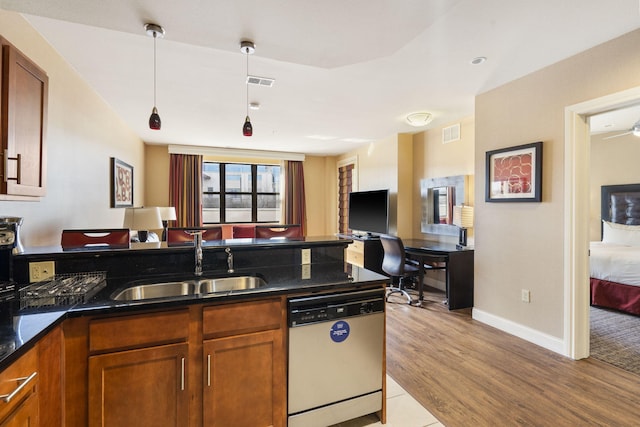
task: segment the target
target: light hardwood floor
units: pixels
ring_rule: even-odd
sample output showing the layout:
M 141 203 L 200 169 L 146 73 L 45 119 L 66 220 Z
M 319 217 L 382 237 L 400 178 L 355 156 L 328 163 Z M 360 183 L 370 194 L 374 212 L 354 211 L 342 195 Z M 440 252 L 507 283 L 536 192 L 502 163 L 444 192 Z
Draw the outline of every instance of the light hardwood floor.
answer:
M 447 427 L 472 426 L 640 426 L 640 377 L 591 358 L 577 361 L 567 358 L 471 319 L 470 310 L 448 311 L 442 303 L 442 293 L 427 292 L 424 307 L 419 308 L 400 303 L 387 303 L 387 373 L 412 396 Z

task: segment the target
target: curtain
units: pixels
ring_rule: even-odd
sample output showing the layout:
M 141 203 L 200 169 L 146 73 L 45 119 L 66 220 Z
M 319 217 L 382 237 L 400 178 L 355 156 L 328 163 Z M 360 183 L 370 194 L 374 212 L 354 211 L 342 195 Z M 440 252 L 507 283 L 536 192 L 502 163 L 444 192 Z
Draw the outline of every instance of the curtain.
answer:
M 341 234 L 347 234 L 349 230 L 348 227 L 348 205 L 349 195 L 352 191 L 352 178 L 354 165 L 353 163 L 339 167 L 338 188 L 339 197 L 338 206 L 338 232 Z
M 284 161 L 285 173 L 284 218 L 284 224 L 300 224 L 302 236 L 306 236 L 306 221 L 305 198 L 303 167 L 302 161 Z
M 170 154 L 169 197 L 171 205 L 175 207 L 177 220 L 175 226 L 180 227 L 198 227 L 202 226 L 202 169 L 203 155 Z

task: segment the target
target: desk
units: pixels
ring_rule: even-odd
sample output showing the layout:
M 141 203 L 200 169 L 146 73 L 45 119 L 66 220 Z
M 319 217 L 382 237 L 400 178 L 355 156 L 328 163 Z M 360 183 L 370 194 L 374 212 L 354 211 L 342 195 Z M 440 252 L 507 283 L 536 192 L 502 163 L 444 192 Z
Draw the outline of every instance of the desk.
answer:
M 472 307 L 474 290 L 474 249 L 457 249 L 455 244 L 451 244 L 417 239 L 403 239 L 405 250 L 412 258 L 419 259 L 422 265 L 419 278 L 419 292 L 418 305 L 421 306 L 423 301 L 423 281 L 425 270 L 424 264 L 434 262 L 443 263 L 444 267 L 438 268 L 446 271 L 446 292 L 449 310 Z

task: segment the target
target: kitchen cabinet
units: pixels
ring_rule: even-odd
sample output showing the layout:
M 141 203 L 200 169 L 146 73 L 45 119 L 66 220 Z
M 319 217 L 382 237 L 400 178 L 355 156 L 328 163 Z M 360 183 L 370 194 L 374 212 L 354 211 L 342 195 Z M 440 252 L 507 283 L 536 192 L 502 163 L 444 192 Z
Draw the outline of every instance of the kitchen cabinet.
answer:
M 65 336 L 65 426 L 152 426 L 163 425 L 186 426 L 286 426 L 286 368 L 285 337 L 286 313 L 284 296 L 266 299 L 211 305 L 195 304 L 177 309 L 69 319 L 63 325 Z
M 38 374 L 38 350 L 36 346 L 23 355 L 0 374 L 0 394 L 4 398 L 0 403 L 0 426 L 37 426 L 39 422 L 38 405 L 38 399 L 39 399 L 37 386 L 39 381 Z M 3 400 L 8 398 L 8 402 Z
M 0 37 L 2 52 L 0 63 L 1 74 L 0 135 L 2 161 L 0 165 L 0 194 L 5 200 L 9 196 L 44 196 L 46 191 L 46 141 L 48 90 L 48 77 L 45 72 L 6 40 Z
M 184 343 L 150 347 L 146 349 L 124 351 L 89 357 L 89 426 L 187 426 L 189 399 L 185 374 L 188 345 Z
M 244 426 L 251 427 L 282 426 L 286 425 L 286 388 L 285 351 L 283 345 L 283 310 L 279 299 L 258 302 L 205 308 L 203 315 L 203 337 L 214 336 L 218 338 L 203 340 L 204 372 L 205 380 L 203 391 L 203 426 Z
M 187 309 L 159 313 L 151 313 L 96 319 L 89 323 L 88 408 L 89 426 L 156 426 L 160 425 L 187 426 L 189 422 L 189 397 L 187 377 L 189 315 Z

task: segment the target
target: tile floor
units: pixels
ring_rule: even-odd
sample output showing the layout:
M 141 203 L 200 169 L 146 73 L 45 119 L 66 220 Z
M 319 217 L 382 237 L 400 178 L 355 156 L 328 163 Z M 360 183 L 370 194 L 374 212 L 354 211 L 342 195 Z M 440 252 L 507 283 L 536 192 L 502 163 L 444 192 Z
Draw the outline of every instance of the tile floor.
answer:
M 387 374 L 387 423 L 382 425 L 375 414 L 358 418 L 350 421 L 337 424 L 331 427 L 374 427 L 378 426 L 385 427 L 445 427 L 437 419 L 414 399 Z

